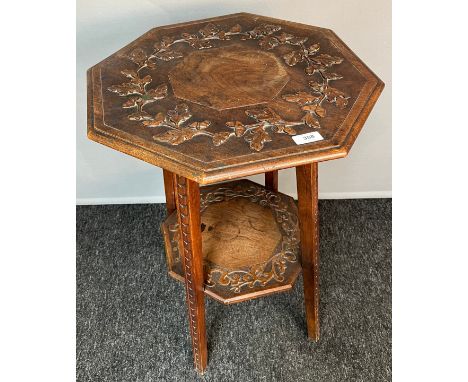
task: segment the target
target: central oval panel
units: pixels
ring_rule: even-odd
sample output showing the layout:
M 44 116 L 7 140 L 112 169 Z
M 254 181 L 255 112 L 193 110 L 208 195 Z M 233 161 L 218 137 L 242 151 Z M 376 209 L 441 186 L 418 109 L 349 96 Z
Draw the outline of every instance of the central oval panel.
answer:
M 281 90 L 285 86 L 289 79 L 287 72 L 280 60 L 272 53 L 256 50 L 237 45 L 189 53 L 168 75 L 176 97 L 219 110 L 230 109 L 270 102 Z

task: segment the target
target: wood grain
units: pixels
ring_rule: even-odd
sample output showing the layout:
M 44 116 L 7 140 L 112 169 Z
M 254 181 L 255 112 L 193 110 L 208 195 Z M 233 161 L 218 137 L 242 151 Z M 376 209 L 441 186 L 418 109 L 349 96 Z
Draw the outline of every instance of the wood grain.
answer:
M 278 171 L 271 171 L 265 173 L 265 187 L 269 190 L 276 192 L 278 192 Z
M 319 229 L 318 206 L 318 163 L 314 163 L 296 167 L 300 232 L 301 242 L 301 256 L 304 286 L 304 292 L 308 335 L 313 341 L 318 341 L 320 336 L 319 313 Z
M 165 191 L 166 201 L 166 207 L 168 215 L 172 213 L 172 212 L 176 210 L 176 197 L 175 193 L 176 191 L 175 178 L 175 174 L 174 174 L 167 170 L 163 170 L 164 187 Z
M 177 175 L 176 187 L 177 185 L 177 205 L 178 219 L 182 250 L 182 259 L 185 275 L 186 295 L 188 310 L 189 323 L 192 342 L 193 355 L 195 368 L 199 373 L 203 374 L 206 368 L 208 359 L 205 320 L 205 313 L 203 283 L 203 269 L 202 246 L 200 226 L 200 195 L 198 183 Z
M 203 184 L 210 184 L 255 174 L 346 156 L 385 85 L 331 30 L 251 14 L 241 13 L 153 29 L 88 71 L 88 137 L 93 140 Z M 311 82 L 326 81 L 316 73 L 305 76 L 304 69 L 320 65 L 314 61 L 317 57 L 323 67 L 332 56 L 333 67 L 328 68 L 329 85 L 336 89 L 317 107 L 291 96 L 303 92 L 311 94 Z M 324 141 L 297 146 L 283 129 L 284 121 L 293 121 L 294 133 L 299 134 L 319 129 Z M 174 117 L 169 115 L 182 101 L 187 104 L 187 112 L 172 125 L 164 119 Z M 159 43 L 153 62 L 142 60 L 141 55 L 149 53 Z M 313 50 L 316 43 L 320 50 L 305 61 L 299 55 Z M 284 69 L 289 79 L 280 92 L 275 97 L 276 87 L 282 84 Z M 196 69 L 191 78 L 182 75 L 187 72 L 182 60 L 188 60 L 187 67 Z M 287 42 L 291 35 L 298 41 L 306 40 L 301 47 Z M 276 113 L 269 116 L 258 110 L 261 104 Z M 301 122 L 306 111 L 308 125 Z M 216 59 L 216 52 L 224 52 L 221 59 Z M 138 91 L 143 95 L 136 97 L 131 91 Z M 237 122 L 249 128 L 238 128 Z M 170 46 L 162 49 L 162 41 Z M 242 81 L 241 70 L 245 75 L 246 81 Z M 262 67 L 264 76 L 258 76 Z M 244 106 L 256 102 L 256 106 Z M 185 81 L 176 80 L 177 75 Z M 216 81 L 202 81 L 208 78 Z M 315 125 L 320 119 L 320 127 Z

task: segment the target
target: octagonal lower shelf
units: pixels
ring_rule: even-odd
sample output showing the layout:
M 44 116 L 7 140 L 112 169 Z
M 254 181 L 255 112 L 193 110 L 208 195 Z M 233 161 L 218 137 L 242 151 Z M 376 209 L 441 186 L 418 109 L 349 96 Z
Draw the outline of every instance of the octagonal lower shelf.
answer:
M 300 241 L 297 208 L 292 198 L 284 194 L 267 190 L 262 186 L 247 180 L 240 180 L 201 188 L 201 223 L 204 264 L 205 293 L 222 303 L 229 304 L 291 289 L 301 270 L 300 259 Z M 169 275 L 180 281 L 184 281 L 184 277 L 177 219 L 177 213 L 173 212 L 162 225 L 165 242 Z

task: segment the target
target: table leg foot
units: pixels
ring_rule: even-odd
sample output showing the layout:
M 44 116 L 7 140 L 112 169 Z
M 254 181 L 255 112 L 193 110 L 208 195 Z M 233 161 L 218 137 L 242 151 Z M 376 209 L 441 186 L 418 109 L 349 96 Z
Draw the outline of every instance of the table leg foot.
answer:
M 318 163 L 314 163 L 296 167 L 297 188 L 301 246 L 301 256 L 304 287 L 304 294 L 307 325 L 309 338 L 315 341 L 319 341 L 319 237 L 318 202 Z
M 188 308 L 188 314 L 190 330 L 192 341 L 194 364 L 197 371 L 202 374 L 205 371 L 207 363 L 207 347 L 205 321 L 205 312 L 203 283 L 203 262 L 201 238 L 200 201 L 200 194 L 199 185 L 195 182 L 180 176 L 176 176 L 176 186 L 178 219 L 179 225 L 182 249 L 182 258 L 185 274 L 186 296 Z

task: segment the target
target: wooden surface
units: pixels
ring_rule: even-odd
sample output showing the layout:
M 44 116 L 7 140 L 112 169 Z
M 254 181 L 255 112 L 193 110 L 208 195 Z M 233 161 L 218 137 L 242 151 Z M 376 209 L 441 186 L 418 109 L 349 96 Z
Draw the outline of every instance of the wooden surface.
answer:
M 169 73 L 170 83 L 177 98 L 182 99 L 218 110 L 223 110 L 267 103 L 277 96 L 289 79 L 286 69 L 279 59 L 272 53 L 255 49 L 246 48 L 240 44 L 206 50 L 200 50 L 190 53 L 173 69 Z
M 220 185 L 201 188 L 201 220 L 202 248 L 204 260 L 204 271 L 205 293 L 219 301 L 226 304 L 235 303 L 273 293 L 289 290 L 293 285 L 300 271 L 299 254 L 299 229 L 297 221 L 297 209 L 292 198 L 283 194 L 272 192 L 259 185 L 247 180 L 241 180 Z M 172 213 L 162 225 L 165 239 L 168 264 L 171 276 L 182 281 L 183 275 L 180 252 L 180 236 L 178 236 L 176 216 Z
M 170 171 L 164 170 L 163 171 L 163 175 L 165 191 L 167 213 L 170 214 L 176 210 L 176 198 L 175 191 L 176 193 L 175 182 L 175 174 L 171 173 Z
M 318 206 L 318 163 L 304 165 L 296 168 L 300 230 L 301 254 L 301 261 L 303 274 L 305 303 L 308 334 L 309 338 L 315 341 L 319 340 L 320 333 L 319 316 L 319 229 Z
M 265 173 L 265 186 L 267 190 L 278 192 L 278 171 L 272 171 Z
M 88 137 L 98 142 L 203 184 L 211 183 L 346 156 L 383 88 L 383 84 L 349 48 L 330 30 L 282 20 L 242 13 L 155 28 L 93 67 L 88 72 Z M 291 136 L 317 130 L 325 138 L 321 141 L 297 146 Z
M 245 199 L 233 199 L 215 204 L 204 211 L 202 221 L 202 247 L 205 260 L 226 269 L 237 269 L 252 265 L 262 264 L 270 258 L 273 250 L 281 240 L 281 234 L 271 210 Z
M 199 187 L 197 183 L 178 175 L 176 178 L 177 210 L 181 248 L 182 248 L 182 263 L 184 268 L 189 324 L 192 341 L 194 364 L 197 371 L 202 374 L 206 368 L 208 355 L 207 350 L 207 344 L 205 324 L 205 313 L 203 283 L 203 265 L 200 224 L 200 196 Z

